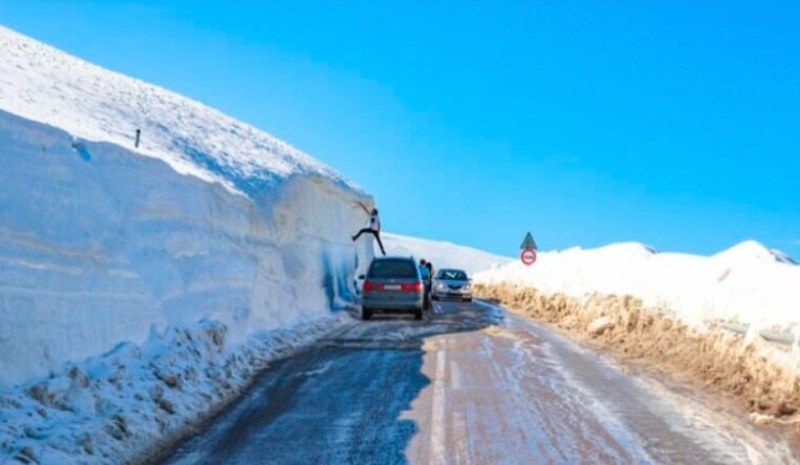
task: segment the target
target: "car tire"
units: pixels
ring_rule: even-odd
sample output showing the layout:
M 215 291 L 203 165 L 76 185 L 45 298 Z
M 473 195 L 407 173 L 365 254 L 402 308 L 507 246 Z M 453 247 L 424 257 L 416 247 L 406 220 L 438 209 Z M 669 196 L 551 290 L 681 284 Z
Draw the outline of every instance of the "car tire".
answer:
M 436 301 L 439 300 L 438 296 L 434 294 L 433 293 L 431 297 L 432 299 L 432 300 Z
M 373 316 L 373 312 L 372 309 L 367 308 L 363 308 L 362 311 L 362 319 L 366 321 L 367 320 L 371 320 Z
M 414 319 L 417 320 L 422 320 L 423 316 L 423 310 L 421 307 L 414 309 Z
M 464 301 L 467 302 L 472 302 L 473 300 L 473 298 L 471 297 L 467 298 L 465 298 Z

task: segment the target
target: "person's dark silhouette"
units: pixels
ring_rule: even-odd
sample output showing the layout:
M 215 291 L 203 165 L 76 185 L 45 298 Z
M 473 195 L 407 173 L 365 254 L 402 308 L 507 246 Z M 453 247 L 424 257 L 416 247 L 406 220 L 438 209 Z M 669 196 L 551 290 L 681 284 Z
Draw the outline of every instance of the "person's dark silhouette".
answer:
M 367 233 L 372 234 L 376 239 L 383 255 L 386 255 L 380 236 L 381 223 L 377 208 L 373 208 L 371 212 L 363 204 L 358 203 L 362 208 L 370 217 L 370 223 L 369 227 L 361 229 L 356 235 L 352 236 L 352 240 L 356 241 L 362 234 Z

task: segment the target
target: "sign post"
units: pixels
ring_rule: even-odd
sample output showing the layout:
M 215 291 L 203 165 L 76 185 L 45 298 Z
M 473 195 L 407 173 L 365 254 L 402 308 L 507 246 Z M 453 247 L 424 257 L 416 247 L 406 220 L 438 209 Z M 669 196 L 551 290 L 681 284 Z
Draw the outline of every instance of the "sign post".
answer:
M 520 247 L 522 251 L 520 255 L 520 261 L 527 266 L 534 264 L 537 258 L 536 249 L 538 248 L 532 235 L 529 231 L 525 237 Z

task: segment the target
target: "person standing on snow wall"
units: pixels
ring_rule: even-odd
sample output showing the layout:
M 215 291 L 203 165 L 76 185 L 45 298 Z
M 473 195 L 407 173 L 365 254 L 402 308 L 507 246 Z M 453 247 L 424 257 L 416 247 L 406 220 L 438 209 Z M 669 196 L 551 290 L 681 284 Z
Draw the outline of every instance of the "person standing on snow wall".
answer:
M 355 242 L 363 233 L 370 233 L 375 237 L 377 241 L 383 256 L 387 256 L 386 255 L 380 236 L 380 232 L 381 224 L 377 208 L 373 208 L 371 212 L 360 202 L 358 203 L 364 211 L 369 215 L 370 219 L 369 227 L 361 229 L 356 235 L 352 236 L 352 240 Z

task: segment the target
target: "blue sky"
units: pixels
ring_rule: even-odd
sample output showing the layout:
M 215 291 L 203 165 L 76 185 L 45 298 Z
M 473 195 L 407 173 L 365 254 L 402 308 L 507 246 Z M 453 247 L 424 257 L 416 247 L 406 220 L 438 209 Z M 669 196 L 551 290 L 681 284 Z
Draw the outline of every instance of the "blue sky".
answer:
M 465 244 L 513 256 L 529 229 L 544 250 L 636 240 L 663 250 L 711 254 L 751 237 L 800 257 L 800 8 L 798 2 L 596 2 L 470 1 L 412 2 L 218 2 L 33 1 L 0 3 L 0 23 L 105 67 L 161 85 L 208 104 L 275 135 L 335 167 L 375 195 L 386 230 Z

